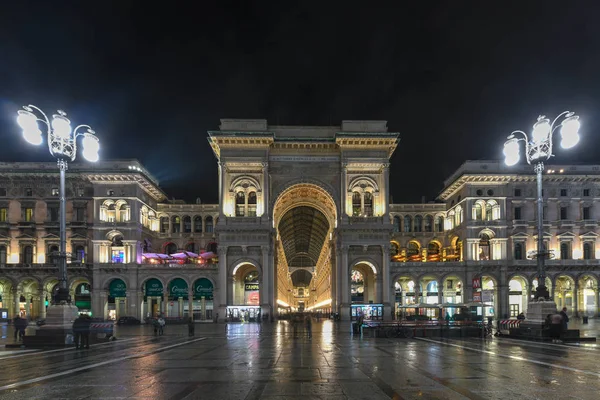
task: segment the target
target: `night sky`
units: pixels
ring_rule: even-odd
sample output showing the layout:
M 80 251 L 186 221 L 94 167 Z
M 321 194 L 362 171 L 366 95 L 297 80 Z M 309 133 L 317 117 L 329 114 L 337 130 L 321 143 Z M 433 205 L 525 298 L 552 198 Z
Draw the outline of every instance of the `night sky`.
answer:
M 381 2 L 278 1 L 260 8 L 247 2 L 16 1 L 2 1 L 0 20 L 0 161 L 52 161 L 46 147 L 35 148 L 25 143 L 15 122 L 16 109 L 25 104 L 35 104 L 51 114 L 57 108 L 66 110 L 74 123 L 89 123 L 101 139 L 102 159 L 137 158 L 145 165 L 171 197 L 193 201 L 197 196 L 206 202 L 217 202 L 217 162 L 206 140 L 208 130 L 217 130 L 220 118 L 267 118 L 272 125 L 339 125 L 342 119 L 387 119 L 389 130 L 401 132 L 401 142 L 392 160 L 391 179 L 393 202 L 419 202 L 424 195 L 430 201 L 442 190 L 442 182 L 467 159 L 501 159 L 504 140 L 513 129 L 529 130 L 539 114 L 555 115 L 568 108 L 580 114 L 582 123 L 582 143 L 568 152 L 557 148 L 555 163 L 600 163 L 596 133 L 600 124 L 600 12 L 599 2 L 503 1 L 391 2 L 388 8 Z

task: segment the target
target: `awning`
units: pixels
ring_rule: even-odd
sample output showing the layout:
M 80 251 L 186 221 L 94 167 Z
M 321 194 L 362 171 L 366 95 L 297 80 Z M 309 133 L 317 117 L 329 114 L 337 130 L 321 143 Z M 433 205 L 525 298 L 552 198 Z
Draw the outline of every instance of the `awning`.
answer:
M 212 252 L 206 252 L 199 255 L 199 256 L 204 259 L 208 259 L 215 258 L 216 256 L 216 254 Z
M 159 259 L 163 260 L 167 259 L 171 259 L 171 256 L 167 255 L 168 254 L 152 253 L 144 253 L 141 255 L 145 258 L 152 259 Z
M 171 257 L 179 259 L 194 258 L 198 258 L 198 254 L 191 252 L 184 251 L 184 252 L 177 253 L 171 254 Z

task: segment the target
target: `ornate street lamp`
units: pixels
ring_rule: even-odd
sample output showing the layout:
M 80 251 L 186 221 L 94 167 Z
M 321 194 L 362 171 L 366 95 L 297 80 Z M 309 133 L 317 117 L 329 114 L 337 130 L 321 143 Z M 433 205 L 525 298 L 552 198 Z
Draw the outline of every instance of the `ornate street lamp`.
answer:
M 537 176 L 537 232 L 538 236 L 537 251 L 537 264 L 538 284 L 535 296 L 535 301 L 549 300 L 549 292 L 545 283 L 546 276 L 544 266 L 546 257 L 551 253 L 543 247 L 543 208 L 542 185 L 542 175 L 544 168 L 544 162 L 552 157 L 552 141 L 554 132 L 560 127 L 561 145 L 564 149 L 573 148 L 579 141 L 579 130 L 580 126 L 579 117 L 570 111 L 565 111 L 557 116 L 552 123 L 544 116 L 539 116 L 537 121 L 534 125 L 530 138 L 525 132 L 518 130 L 511 133 L 504 145 L 505 163 L 509 166 L 515 165 L 519 160 L 519 142 L 524 140 L 527 164 L 533 165 Z M 515 134 L 522 134 L 523 138 L 515 137 Z
M 36 106 L 29 105 L 18 111 L 17 122 L 23 130 L 23 135 L 26 141 L 34 145 L 39 145 L 43 142 L 42 133 L 37 122 L 42 122 L 45 126 L 50 154 L 56 158 L 60 174 L 60 187 L 59 191 L 60 209 L 60 248 L 57 256 L 59 272 L 59 289 L 54 299 L 54 305 L 70 303 L 70 297 L 67 285 L 67 267 L 66 263 L 68 255 L 66 251 L 66 209 L 65 186 L 65 173 L 68 167 L 68 161 L 74 161 L 76 157 L 77 145 L 77 138 L 81 136 L 83 148 L 82 154 L 89 161 L 94 162 L 98 161 L 99 141 L 91 127 L 87 125 L 79 125 L 73 130 L 64 111 L 59 110 L 52 117 L 51 122 L 44 112 Z

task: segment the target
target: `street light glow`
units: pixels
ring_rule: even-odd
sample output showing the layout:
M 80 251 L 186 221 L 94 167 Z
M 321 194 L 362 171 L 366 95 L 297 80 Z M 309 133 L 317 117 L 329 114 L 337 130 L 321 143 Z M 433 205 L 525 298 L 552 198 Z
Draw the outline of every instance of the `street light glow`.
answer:
M 70 122 L 67 118 L 61 115 L 53 115 L 52 125 L 53 133 L 62 140 L 66 140 L 70 138 L 71 131 L 71 127 Z
M 18 113 L 17 121 L 19 125 L 22 129 L 23 136 L 26 141 L 31 144 L 36 145 L 40 145 L 43 141 L 42 137 L 42 133 L 38 126 L 37 119 L 33 113 L 21 109 Z
M 512 166 L 518 163 L 520 158 L 519 149 L 519 144 L 517 138 L 513 138 L 505 142 L 503 153 L 505 157 L 505 164 L 508 166 Z
M 548 139 L 551 129 L 550 123 L 548 119 L 543 118 L 534 124 L 533 129 L 532 136 L 532 140 L 535 145 L 539 144 Z
M 580 124 L 578 116 L 571 116 L 565 120 L 562 124 L 561 131 L 561 147 L 565 149 L 569 149 L 573 147 L 578 143 L 580 139 L 579 133 Z

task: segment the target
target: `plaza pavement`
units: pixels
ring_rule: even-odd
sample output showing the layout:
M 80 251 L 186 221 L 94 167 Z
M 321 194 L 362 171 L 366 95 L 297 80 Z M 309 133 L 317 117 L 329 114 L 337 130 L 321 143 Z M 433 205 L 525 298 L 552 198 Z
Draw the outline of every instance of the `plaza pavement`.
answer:
M 597 362 L 600 350 L 595 344 L 582 346 L 525 342 L 502 338 L 458 340 L 360 338 L 351 336 L 349 323 L 314 322 L 312 340 L 302 333 L 296 338 L 287 322 L 256 324 L 197 324 L 195 337 L 188 338 L 186 325 L 167 326 L 164 337 L 155 337 L 149 326 L 117 327 L 118 341 L 93 346 L 88 350 L 62 349 L 28 352 L 10 349 L 0 352 L 0 399 L 71 398 L 223 399 L 500 399 L 597 399 L 600 391 L 600 369 Z M 597 332 L 595 321 L 591 319 L 583 333 Z

